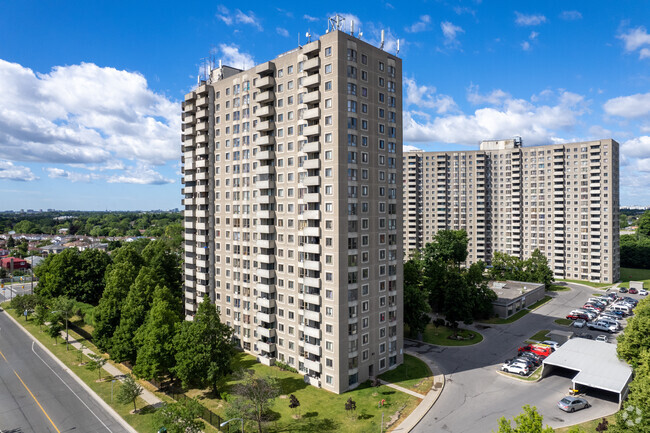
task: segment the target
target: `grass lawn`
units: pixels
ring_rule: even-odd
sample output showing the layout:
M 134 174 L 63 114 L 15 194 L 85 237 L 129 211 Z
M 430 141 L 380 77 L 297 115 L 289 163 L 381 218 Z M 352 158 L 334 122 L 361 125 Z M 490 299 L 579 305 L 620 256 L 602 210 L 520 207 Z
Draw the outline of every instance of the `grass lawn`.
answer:
M 538 308 L 552 299 L 552 296 L 545 296 L 544 298 L 526 308 L 521 310 L 513 315 L 507 318 L 493 317 L 489 319 L 481 321 L 481 323 L 490 324 L 507 324 L 512 323 L 521 318 L 530 312 Z
M 547 288 L 547 291 L 556 292 L 567 291 L 571 290 L 571 288 L 567 286 L 556 285 L 552 285 Z
M 379 378 L 386 381 L 403 387 L 422 394 L 426 394 L 433 386 L 433 379 L 431 370 L 426 363 L 413 356 L 404 354 L 404 363 L 395 369 L 387 372 L 379 376 Z
M 448 338 L 453 335 L 453 329 L 445 326 L 438 327 L 429 322 L 426 327 L 423 333 L 423 341 L 432 344 L 443 346 L 466 346 L 476 344 L 483 340 L 483 336 L 479 332 L 458 328 L 458 335 L 464 338 L 462 341 Z M 410 331 L 407 325 L 405 323 L 404 328 L 405 337 L 410 338 L 417 338 L 413 335 L 410 335 Z
M 529 338 L 529 340 L 532 340 L 540 342 L 546 340 L 547 338 L 547 334 L 551 331 L 549 330 L 541 330 L 539 331 Z
M 620 274 L 622 283 L 618 286 L 629 288 L 629 281 L 643 281 L 646 289 L 650 288 L 650 269 L 620 268 Z
M 572 320 L 564 318 L 559 318 L 554 320 L 555 323 L 562 326 L 570 326 L 573 322 Z
M 612 284 L 605 283 L 601 283 L 593 282 L 585 280 L 578 280 L 562 279 L 558 279 L 555 281 L 560 281 L 576 283 L 585 285 L 590 286 L 596 288 L 605 288 L 611 286 Z M 621 268 L 621 274 L 622 272 L 622 268 Z
M 18 320 L 20 324 L 45 346 L 71 370 L 75 374 L 85 382 L 91 389 L 116 410 L 116 412 L 138 431 L 144 433 L 156 431 L 160 426 L 155 420 L 153 412 L 149 407 L 145 407 L 143 411 L 137 414 L 129 414 L 132 409 L 132 405 L 124 405 L 120 404 L 115 401 L 111 402 L 111 377 L 107 377 L 107 373 L 103 372 L 102 377 L 106 381 L 96 382 L 98 376 L 98 372 L 88 370 L 84 367 L 78 365 L 77 354 L 75 350 L 66 351 L 65 345 L 59 337 L 58 344 L 54 345 L 54 340 L 46 335 L 32 320 L 25 321 L 22 315 L 18 315 L 15 311 L 6 309 L 4 310 Z M 145 406 L 145 402 L 138 397 L 137 406 L 140 410 Z M 9 307 L 5 303 L 2 308 Z M 205 430 L 215 432 L 216 430 Z
M 369 382 L 364 383 L 354 390 L 339 395 L 309 385 L 304 382 L 302 375 L 280 370 L 279 368 L 265 366 L 257 362 L 253 356 L 243 353 L 237 353 L 234 365 L 235 369 L 253 369 L 259 375 L 276 377 L 282 393 L 271 406 L 271 412 L 275 420 L 267 423 L 266 429 L 269 433 L 290 432 L 311 432 L 318 433 L 342 431 L 359 433 L 379 431 L 383 411 L 384 413 L 384 432 L 388 423 L 394 420 L 388 429 L 393 428 L 419 404 L 420 399 L 385 386 L 371 387 Z M 236 382 L 232 377 L 221 388 L 221 394 L 224 400 L 214 399 L 207 390 L 191 390 L 186 394 L 198 397 L 202 404 L 221 416 L 225 416 L 226 402 L 230 397 L 230 391 Z M 299 412 L 290 409 L 288 396 L 293 393 L 300 402 Z M 346 414 L 345 403 L 351 397 L 356 403 L 357 408 L 354 414 Z M 257 427 L 248 422 L 245 431 L 256 431 Z M 381 409 L 377 406 L 382 399 L 387 401 Z
M 598 418 L 600 419 L 585 422 L 577 425 L 581 430 L 578 431 L 581 433 L 597 433 L 596 428 L 603 418 Z M 571 429 L 577 426 L 572 426 L 570 427 L 566 427 L 555 429 L 555 433 L 568 433 Z M 615 415 L 605 417 L 608 421 L 610 426 L 615 425 Z

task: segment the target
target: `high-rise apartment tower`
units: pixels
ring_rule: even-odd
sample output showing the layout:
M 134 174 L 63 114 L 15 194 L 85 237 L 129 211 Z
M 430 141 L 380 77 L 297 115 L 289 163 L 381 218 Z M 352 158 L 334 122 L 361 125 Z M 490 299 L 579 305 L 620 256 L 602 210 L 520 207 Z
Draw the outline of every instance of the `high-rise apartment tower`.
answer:
M 237 343 L 264 363 L 281 362 L 299 370 L 311 384 L 340 394 L 402 362 L 402 275 L 403 253 L 402 228 L 402 60 L 336 28 L 316 40 L 245 71 L 220 65 L 183 101 L 183 179 L 185 243 L 185 313 L 189 320 L 207 294 L 220 310 L 221 320 L 233 328 Z
M 585 142 L 523 147 L 521 139 L 483 141 L 478 151 L 427 152 L 417 151 L 404 153 L 404 252 L 422 248 L 441 229 L 466 229 L 469 237 L 469 262 L 483 261 L 489 264 L 494 253 L 498 251 L 526 259 L 538 248 L 547 258 L 556 278 L 576 279 L 610 283 L 618 280 L 620 272 L 619 243 L 619 143 L 610 139 Z

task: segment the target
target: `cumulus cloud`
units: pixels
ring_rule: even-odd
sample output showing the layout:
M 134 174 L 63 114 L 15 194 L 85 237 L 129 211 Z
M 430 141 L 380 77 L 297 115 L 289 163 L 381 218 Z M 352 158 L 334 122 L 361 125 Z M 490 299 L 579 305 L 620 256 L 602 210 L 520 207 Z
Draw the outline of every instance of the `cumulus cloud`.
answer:
M 564 11 L 558 16 L 562 19 L 566 21 L 573 21 L 577 20 L 582 19 L 582 14 L 578 11 L 572 10 L 568 10 L 570 11 Z
M 410 145 L 403 145 L 403 152 L 415 152 L 422 151 L 422 149 L 420 149 L 414 146 Z
M 48 73 L 38 74 L 26 67 L 0 59 L 0 149 L 0 153 L 4 158 L 14 161 L 78 164 L 98 164 L 117 159 L 131 159 L 158 165 L 178 158 L 180 146 L 180 104 L 150 90 L 145 78 L 140 73 L 123 71 L 90 63 L 55 67 Z
M 146 185 L 161 185 L 175 182 L 177 180 L 165 178 L 163 175 L 156 171 L 151 167 L 145 164 L 139 164 L 136 166 L 127 168 L 126 173 L 111 176 L 107 178 L 107 183 L 120 183 Z
M 536 26 L 545 23 L 547 20 L 545 16 L 540 14 L 523 14 L 519 12 L 515 12 L 516 17 L 515 18 L 515 24 L 522 26 Z
M 5 180 L 21 181 L 24 182 L 36 180 L 38 179 L 32 172 L 30 168 L 23 166 L 16 165 L 10 161 L 4 160 L 0 160 L 0 179 Z
M 616 36 L 623 41 L 627 52 L 632 52 L 646 45 L 650 45 L 650 36 L 644 26 L 639 26 L 639 27 L 625 31 Z M 641 59 L 650 57 L 650 49 L 646 48 L 642 48 L 639 53 L 639 58 Z
M 413 24 L 405 29 L 407 32 L 414 33 L 421 32 L 427 30 L 428 30 L 429 26 L 431 22 L 431 17 L 428 15 L 422 15 L 417 22 Z
M 455 47 L 460 45 L 460 43 L 457 39 L 458 33 L 464 33 L 464 30 L 460 27 L 453 24 L 450 22 L 446 21 L 441 23 L 441 29 L 443 33 L 445 45 L 451 47 Z
M 249 53 L 240 52 L 238 45 L 232 44 L 230 45 L 221 43 L 223 44 L 219 44 L 219 50 L 222 56 L 223 63 L 230 66 L 243 69 L 251 67 L 255 65 L 254 58 Z
M 100 178 L 100 176 L 94 173 L 84 173 L 69 171 L 59 168 L 51 167 L 44 170 L 48 172 L 48 177 L 54 179 L 65 179 L 70 181 L 74 183 L 79 182 L 83 182 L 88 183 L 92 181 Z
M 650 136 L 641 136 L 628 140 L 622 144 L 620 150 L 622 154 L 629 158 L 650 158 Z
M 314 22 L 319 20 L 319 18 L 311 16 L 307 14 L 303 15 L 303 17 L 304 19 L 310 22 Z
M 285 28 L 277 27 L 276 30 L 276 32 L 280 35 L 284 37 L 288 37 L 289 35 L 289 31 L 286 29 Z
M 409 106 L 412 105 L 422 108 L 434 109 L 439 114 L 457 110 L 457 105 L 451 96 L 436 93 L 436 88 L 424 85 L 419 86 L 413 78 L 404 78 L 403 82 L 406 88 L 405 105 Z
M 643 94 L 638 94 L 627 96 L 616 97 L 605 102 L 603 106 L 604 110 L 607 114 L 628 118 L 638 118 L 650 115 L 650 93 Z
M 475 144 L 483 139 L 509 137 L 517 135 L 525 137 L 528 144 L 543 144 L 558 141 L 558 133 L 569 131 L 578 123 L 580 116 L 586 112 L 588 103 L 583 96 L 565 91 L 557 91 L 552 98 L 547 94 L 543 99 L 553 99 L 552 104 L 536 105 L 531 101 L 509 98 L 503 101 L 503 107 L 499 108 L 489 107 L 477 109 L 473 114 L 454 114 L 437 117 L 431 120 L 418 115 L 411 111 L 404 111 L 404 139 L 408 142 L 436 142 L 466 144 Z
M 505 100 L 511 99 L 511 95 L 508 93 L 500 89 L 496 89 L 486 94 L 480 94 L 479 90 L 479 86 L 471 84 L 467 90 L 467 100 L 474 105 L 478 105 L 487 104 L 495 106 L 499 106 L 503 104 Z
M 525 51 L 529 51 L 531 47 L 529 42 L 527 41 L 523 41 L 521 44 L 522 49 Z
M 219 5 L 217 8 L 218 12 L 216 15 L 216 17 L 227 25 L 230 26 L 234 24 L 241 24 L 250 25 L 262 32 L 263 28 L 259 20 L 252 11 L 245 13 L 238 9 L 232 12 L 224 5 Z

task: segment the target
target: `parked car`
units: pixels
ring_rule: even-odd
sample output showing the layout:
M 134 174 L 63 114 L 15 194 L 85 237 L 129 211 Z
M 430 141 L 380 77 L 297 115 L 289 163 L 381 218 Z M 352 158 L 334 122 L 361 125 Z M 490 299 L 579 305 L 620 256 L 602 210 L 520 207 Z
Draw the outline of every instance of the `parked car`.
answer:
M 607 335 L 601 334 L 602 335 L 598 335 L 595 339 L 595 341 L 605 342 L 609 342 L 609 339 Z
M 567 314 L 566 319 L 575 320 L 587 320 L 588 318 L 588 316 L 586 314 L 582 313 L 572 313 L 568 315 Z
M 623 287 L 620 287 L 619 290 L 620 293 L 628 293 L 628 292 L 627 288 Z
M 618 321 L 620 321 L 624 319 L 620 316 L 616 315 L 611 312 L 605 312 L 600 315 L 599 318 L 608 319 Z
M 629 294 L 638 294 L 638 290 L 634 288 L 630 288 L 628 291 Z
M 573 326 L 577 328 L 583 328 L 586 324 L 586 320 L 584 319 L 578 319 L 573 322 Z
M 638 300 L 631 297 L 625 297 L 621 300 L 623 300 L 623 302 L 627 302 L 632 303 L 635 307 L 638 304 Z
M 539 356 L 543 357 L 547 357 L 552 353 L 552 349 L 549 347 L 534 345 L 530 344 L 532 345 L 527 345 L 519 348 L 517 353 L 527 352 L 531 352 Z
M 553 350 L 557 350 L 559 348 L 560 344 L 558 342 L 550 340 L 547 340 L 542 342 L 543 346 L 544 345 L 550 346 Z
M 537 366 L 541 365 L 543 358 L 531 352 L 523 352 L 518 356 L 521 358 L 529 359 L 531 361 Z
M 603 310 L 604 309 L 602 306 L 596 305 L 592 303 L 587 303 L 581 308 L 588 310 L 599 312 Z
M 515 358 L 508 360 L 506 360 L 506 363 L 511 365 L 514 364 L 518 364 L 524 366 L 526 366 L 529 370 L 533 370 L 536 366 L 536 365 L 531 359 L 523 357 L 517 357 L 519 358 Z
M 529 368 L 520 364 L 512 364 L 504 363 L 502 366 L 501 370 L 509 373 L 518 374 L 522 376 L 526 376 L 529 372 Z
M 618 297 L 615 293 L 611 292 L 604 295 L 605 297 L 609 298 L 612 302 L 617 300 L 618 298 Z
M 644 289 L 640 289 L 639 291 L 639 295 L 643 296 L 647 296 L 648 295 L 648 291 Z
M 599 321 L 595 322 L 591 322 L 587 324 L 587 327 L 591 330 L 605 331 L 606 332 L 613 333 L 617 331 L 618 327 L 615 325 L 610 324 L 607 322 L 602 321 Z
M 558 402 L 558 407 L 562 410 L 566 412 L 574 412 L 578 410 L 590 407 L 590 405 L 586 399 L 572 396 L 567 396 L 563 398 Z

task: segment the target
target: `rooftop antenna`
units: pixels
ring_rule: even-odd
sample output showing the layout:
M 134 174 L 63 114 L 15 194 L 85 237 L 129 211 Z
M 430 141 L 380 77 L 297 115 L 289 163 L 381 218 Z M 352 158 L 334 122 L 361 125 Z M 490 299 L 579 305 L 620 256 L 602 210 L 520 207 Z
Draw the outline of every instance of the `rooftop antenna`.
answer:
M 360 31 L 358 33 L 358 38 L 361 39 L 363 35 L 363 33 L 364 32 Z
M 355 21 L 351 20 L 350 29 L 350 33 L 353 37 L 354 35 L 354 22 Z
M 384 48 L 385 38 L 385 32 L 382 28 L 381 33 L 381 38 L 380 45 L 380 49 L 382 49 Z
M 343 27 L 343 23 L 346 19 L 337 13 L 334 17 L 330 17 L 328 20 L 328 28 L 327 32 L 329 33 L 330 30 L 341 30 Z
M 397 49 L 396 54 L 399 54 L 400 48 L 400 41 L 401 40 L 397 39 Z
M 306 34 L 307 40 L 308 38 L 308 43 L 312 42 L 311 41 L 311 38 L 312 36 L 310 32 L 310 30 L 308 30 Z

